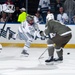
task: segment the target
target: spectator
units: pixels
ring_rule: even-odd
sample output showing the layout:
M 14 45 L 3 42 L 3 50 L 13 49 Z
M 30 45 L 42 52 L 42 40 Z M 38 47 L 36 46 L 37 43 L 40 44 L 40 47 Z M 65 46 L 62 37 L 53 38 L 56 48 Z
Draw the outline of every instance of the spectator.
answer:
M 20 9 L 21 13 L 18 17 L 18 22 L 22 22 L 25 21 L 28 14 L 25 12 L 27 10 L 24 8 L 22 8 Z
M 57 19 L 59 22 L 67 24 L 68 22 L 68 18 L 67 13 L 64 13 L 63 7 L 60 7 L 59 10 L 60 13 L 57 15 Z
M 2 11 L 2 5 L 0 3 L 0 14 Z
M 9 13 L 14 13 L 15 9 L 15 6 L 13 4 L 9 4 L 9 5 L 4 3 L 3 5 L 2 3 L 2 11 Z
M 14 2 L 15 8 L 18 7 L 20 8 L 20 1 L 19 0 L 15 0 Z
M 21 0 L 20 7 L 20 8 L 24 7 L 25 9 L 26 5 L 25 1 L 23 1 Z
M 4 3 L 8 5 L 10 5 L 14 3 L 10 0 L 8 0 Z
M 71 20 L 71 24 L 75 24 L 75 15 L 74 15 Z
M 59 15 L 59 8 L 63 6 L 62 5 L 61 0 L 56 0 L 55 7 L 55 20 L 58 13 Z
M 5 22 L 6 20 L 6 13 L 4 12 L 2 12 L 2 16 L 0 20 L 0 22 Z
M 0 3 L 0 18 L 1 18 L 2 6 Z
M 2 10 L 6 13 L 7 13 L 7 16 L 5 21 L 3 22 L 7 21 L 5 22 L 12 22 L 13 20 L 12 13 L 14 13 L 15 9 L 13 4 L 8 4 L 10 5 L 4 4 L 2 6 Z M 6 15 L 2 16 L 5 17 Z M 11 13 L 11 14 L 10 15 L 10 13 Z
M 40 12 L 42 17 L 43 17 L 44 23 L 46 23 L 46 21 L 47 11 L 51 9 L 50 4 L 50 0 L 41 0 L 39 1 L 38 10 L 36 11 Z
M 41 24 L 44 23 L 43 20 L 42 16 L 37 12 L 34 17 L 34 21 L 37 23 Z
M 15 10 L 14 15 L 13 13 L 14 22 L 17 22 L 18 17 L 20 13 L 19 7 L 17 6 L 16 5 Z
M 10 13 L 9 16 L 9 18 L 7 22 L 10 23 L 14 22 L 13 17 L 13 13 Z
M 69 17 L 69 23 L 71 23 L 72 16 L 74 16 L 75 12 L 75 1 L 73 0 L 66 0 L 64 3 L 64 10 L 67 14 Z
M 9 13 L 14 13 L 15 9 L 15 7 L 12 1 L 13 0 L 8 0 L 3 4 L 4 7 L 4 11 L 8 13 L 11 12 Z M 14 10 L 14 11 L 13 12 L 13 10 Z
M 49 10 L 47 13 L 47 15 L 51 13 Z
M 73 16 L 73 22 L 75 25 L 75 16 Z

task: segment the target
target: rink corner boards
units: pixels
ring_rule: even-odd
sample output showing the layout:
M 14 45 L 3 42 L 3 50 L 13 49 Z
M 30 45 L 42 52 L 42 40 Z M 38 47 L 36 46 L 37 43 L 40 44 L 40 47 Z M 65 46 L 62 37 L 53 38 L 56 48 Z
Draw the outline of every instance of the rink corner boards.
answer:
M 1 43 L 3 47 L 23 47 L 24 45 L 24 43 Z M 47 46 L 47 44 L 42 44 L 32 43 L 31 46 L 33 48 L 46 48 Z M 64 47 L 67 48 L 75 48 L 75 44 L 68 44 Z

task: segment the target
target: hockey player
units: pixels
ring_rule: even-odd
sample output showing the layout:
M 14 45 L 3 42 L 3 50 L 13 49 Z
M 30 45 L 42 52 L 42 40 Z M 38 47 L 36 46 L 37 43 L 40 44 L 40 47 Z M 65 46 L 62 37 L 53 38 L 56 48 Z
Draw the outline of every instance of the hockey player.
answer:
M 55 20 L 54 21 L 54 17 L 51 13 L 47 18 L 48 23 L 47 21 L 45 28 L 47 28 L 42 32 L 41 30 L 40 34 L 43 36 L 49 35 L 50 37 L 47 41 L 48 50 L 49 56 L 49 58 L 44 62 L 48 63 L 54 61 L 63 61 L 63 50 L 64 46 L 68 43 L 72 36 L 71 31 L 71 30 L 68 26 L 64 25 L 59 22 Z M 58 56 L 58 57 L 56 60 L 54 57 L 54 50 L 55 48 Z
M 25 44 L 23 48 L 22 55 L 23 53 L 26 57 L 27 56 L 30 54 L 27 52 L 30 47 L 31 42 L 35 39 L 37 35 L 40 37 L 39 33 L 39 29 L 38 25 L 34 22 L 34 20 L 33 16 L 29 15 L 28 15 L 25 21 L 21 23 L 20 27 L 19 25 L 18 34 L 18 38 L 22 40 L 25 40 Z

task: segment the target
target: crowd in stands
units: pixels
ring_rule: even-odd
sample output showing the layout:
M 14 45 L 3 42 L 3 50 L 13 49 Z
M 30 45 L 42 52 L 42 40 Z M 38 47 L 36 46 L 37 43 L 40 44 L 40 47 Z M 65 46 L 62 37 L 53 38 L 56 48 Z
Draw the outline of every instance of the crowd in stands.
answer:
M 63 1 L 65 2 L 61 2 L 64 0 L 40 0 L 39 1 L 38 7 L 36 13 L 34 13 L 34 18 L 35 22 L 42 23 L 46 23 L 46 17 L 48 13 L 53 13 L 55 20 L 57 20 L 61 22 L 61 23 L 70 24 L 75 24 L 75 0 L 65 0 Z M 5 0 L 7 1 L 3 4 L 12 5 L 12 3 L 15 7 L 15 12 L 14 13 L 10 13 L 9 16 L 10 16 L 8 22 L 11 23 L 15 23 L 22 22 L 21 18 L 23 18 L 25 21 L 27 14 L 28 16 L 28 11 L 26 14 L 26 7 L 25 9 L 26 5 L 25 1 L 15 0 L 14 1 L 10 0 Z M 0 12 L 0 22 L 5 22 L 7 17 L 7 13 L 3 12 Z M 52 8 L 51 3 L 52 5 L 52 1 L 54 1 L 54 8 Z M 54 12 L 51 11 L 54 9 Z M 19 16 L 22 15 L 22 17 Z
M 5 0 L 7 1 L 2 4 L 13 5 L 14 5 L 15 9 L 14 13 L 9 13 L 9 17 L 8 21 L 6 22 L 11 23 L 16 23 L 21 21 L 18 21 L 19 15 L 24 11 L 25 13 L 25 10 L 19 10 L 23 8 L 25 9 L 25 3 L 21 1 L 20 3 L 20 0 L 15 0 L 14 2 L 11 0 Z M 1 12 L 0 13 L 0 22 L 5 22 L 8 15 L 8 13 L 7 13 L 3 11 Z M 24 16 L 23 15 L 23 17 L 24 17 Z

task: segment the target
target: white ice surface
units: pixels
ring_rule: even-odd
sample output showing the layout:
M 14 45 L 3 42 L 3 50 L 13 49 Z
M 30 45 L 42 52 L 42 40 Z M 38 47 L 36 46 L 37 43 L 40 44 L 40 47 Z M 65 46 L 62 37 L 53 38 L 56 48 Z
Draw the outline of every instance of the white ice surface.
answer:
M 39 56 L 43 53 L 46 48 L 30 48 L 29 52 L 28 50 L 29 54 L 29 57 L 27 57 L 21 56 L 22 48 L 6 47 L 4 48 L 3 49 L 0 54 L 0 75 L 57 75 L 55 74 L 60 75 L 75 75 L 75 49 L 64 49 L 64 54 L 63 52 L 64 56 L 64 59 L 62 63 L 55 63 L 52 65 L 46 65 L 46 63 L 44 61 L 48 58 L 48 54 L 47 51 L 44 53 L 46 54 L 44 54 L 42 59 L 38 60 Z M 56 53 L 55 52 L 55 57 L 57 57 Z M 67 55 L 68 51 L 69 53 L 71 54 Z

